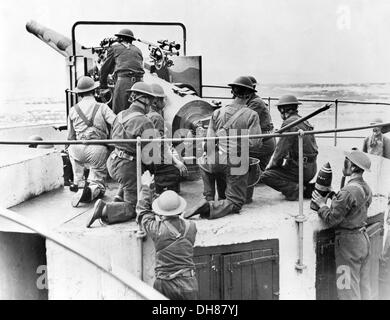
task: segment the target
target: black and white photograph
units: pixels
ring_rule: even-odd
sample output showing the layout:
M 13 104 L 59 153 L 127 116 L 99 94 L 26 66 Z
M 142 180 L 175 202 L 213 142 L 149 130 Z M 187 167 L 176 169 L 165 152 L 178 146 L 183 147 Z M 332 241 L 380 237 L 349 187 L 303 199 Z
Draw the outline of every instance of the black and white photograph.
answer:
M 0 93 L 0 300 L 153 300 L 139 311 L 150 318 L 243 317 L 245 303 L 254 300 L 390 300 L 390 282 L 390 2 L 386 0 L 82 0 L 1 0 Z

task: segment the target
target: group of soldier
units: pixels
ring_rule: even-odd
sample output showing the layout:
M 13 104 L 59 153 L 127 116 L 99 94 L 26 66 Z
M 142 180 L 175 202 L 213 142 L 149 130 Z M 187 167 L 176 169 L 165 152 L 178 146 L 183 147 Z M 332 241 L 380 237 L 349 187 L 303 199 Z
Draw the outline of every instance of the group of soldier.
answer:
M 295 134 L 278 138 L 263 136 L 272 133 L 274 128 L 268 106 L 256 93 L 257 80 L 252 76 L 240 76 L 230 84 L 233 102 L 212 112 L 206 137 L 229 137 L 230 133 L 254 136 L 252 138 L 230 139 L 218 139 L 217 144 L 204 143 L 204 155 L 200 163 L 205 199 L 195 208 L 186 211 L 186 201 L 178 193 L 177 183 L 181 175 L 187 175 L 187 169 L 170 144 L 162 143 L 162 160 L 159 164 L 145 165 L 140 194 L 137 195 L 136 143 L 122 143 L 122 139 L 134 139 L 150 132 L 148 137 L 157 140 L 165 135 L 163 112 L 165 95 L 162 86 L 143 82 L 143 61 L 141 51 L 133 45 L 134 35 L 129 29 L 123 29 L 117 35 L 119 42 L 109 48 L 108 55 L 101 69 L 100 86 L 104 89 L 107 85 L 107 74 L 114 74 L 115 84 L 112 110 L 106 104 L 96 102 L 94 92 L 98 85 L 89 76 L 79 78 L 75 91 L 81 100 L 69 111 L 69 140 L 103 140 L 109 138 L 115 140 L 110 148 L 106 145 L 84 144 L 69 146 L 69 154 L 74 172 L 74 182 L 77 191 L 72 201 L 72 206 L 78 206 L 80 202 L 91 202 L 96 199 L 93 211 L 86 224 L 89 228 L 97 219 L 106 225 L 135 219 L 153 240 L 156 248 L 156 280 L 154 287 L 171 299 L 195 299 L 197 292 L 197 284 L 193 259 L 193 247 L 197 231 L 194 221 L 189 219 L 196 215 L 208 219 L 214 219 L 239 212 L 244 204 L 252 201 L 254 186 L 248 186 L 248 176 L 249 160 L 244 170 L 239 170 L 240 165 L 232 161 L 232 151 L 240 155 L 240 159 L 258 159 L 261 171 L 260 182 L 282 193 L 288 201 L 296 201 L 299 195 L 298 138 Z M 370 160 L 364 153 L 355 150 L 346 154 L 343 174 L 351 177 L 351 181 L 334 197 L 330 206 L 326 206 L 326 199 L 321 196 L 310 182 L 316 174 L 318 149 L 314 135 L 303 135 L 303 157 L 304 197 L 313 199 L 319 206 L 319 216 L 336 228 L 336 264 L 348 265 L 352 273 L 352 285 L 340 293 L 340 298 L 354 298 L 367 297 L 367 264 L 370 244 L 365 229 L 367 210 L 372 198 L 371 190 L 362 177 L 363 172 L 370 169 Z M 282 128 L 300 119 L 297 108 L 301 104 L 295 96 L 287 95 L 281 97 L 276 105 L 283 120 Z M 108 203 L 100 198 L 105 194 L 105 181 L 107 173 L 120 184 L 114 200 Z M 158 183 L 158 171 L 167 169 L 175 173 L 167 184 Z M 302 121 L 286 130 L 290 132 L 314 130 L 308 121 Z M 83 177 L 85 164 L 90 168 L 88 180 Z

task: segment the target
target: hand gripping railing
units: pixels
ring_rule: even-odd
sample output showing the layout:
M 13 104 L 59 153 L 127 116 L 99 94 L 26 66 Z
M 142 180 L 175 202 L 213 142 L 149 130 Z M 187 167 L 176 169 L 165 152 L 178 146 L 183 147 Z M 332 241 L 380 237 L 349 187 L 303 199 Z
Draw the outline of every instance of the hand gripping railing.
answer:
M 241 138 L 248 139 L 272 137 L 298 136 L 299 160 L 299 212 L 295 219 L 298 225 L 298 259 L 295 266 L 297 270 L 301 270 L 305 269 L 305 265 L 303 263 L 303 222 L 307 219 L 303 212 L 303 139 L 304 135 L 311 135 L 329 133 L 334 133 L 367 129 L 371 129 L 377 127 L 390 126 L 390 123 L 385 123 L 366 126 L 324 130 L 312 131 L 306 131 L 300 130 L 297 132 L 287 132 L 280 134 L 268 134 L 246 135 L 225 136 L 224 139 L 236 139 Z M 33 141 L 34 144 L 51 145 L 78 144 L 89 145 L 100 144 L 104 144 L 108 145 L 117 144 L 136 143 L 137 171 L 137 189 L 139 193 L 141 182 L 141 168 L 142 164 L 141 155 L 141 143 L 146 142 L 153 142 L 157 141 L 162 142 L 177 142 L 196 141 L 219 140 L 219 137 L 171 138 L 147 139 L 138 137 L 137 139 L 122 139 L 100 140 L 89 140 L 75 141 L 71 140 Z M 8 141 L 0 141 L 0 145 L 8 144 L 9 145 L 28 145 L 33 142 L 30 140 Z M 140 248 L 140 253 L 142 253 L 142 247 Z M 142 239 L 140 240 L 141 246 L 142 246 Z M 142 234 L 139 237 L 142 238 Z
M 145 299 L 154 300 L 166 300 L 167 298 L 151 287 L 133 275 L 116 265 L 113 269 L 109 261 L 97 256 L 87 249 L 74 242 L 73 242 L 61 235 L 48 230 L 44 227 L 36 224 L 29 219 L 22 216 L 21 215 L 6 209 L 0 208 L 0 216 L 11 221 L 27 228 L 41 235 L 46 238 L 80 257 L 89 263 L 93 265 L 135 292 L 135 293 Z

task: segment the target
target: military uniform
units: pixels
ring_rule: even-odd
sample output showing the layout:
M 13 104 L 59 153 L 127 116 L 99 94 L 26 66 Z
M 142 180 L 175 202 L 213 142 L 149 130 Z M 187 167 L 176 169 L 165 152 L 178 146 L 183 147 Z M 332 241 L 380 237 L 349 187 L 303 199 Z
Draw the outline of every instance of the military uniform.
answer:
M 251 97 L 247 103 L 247 107 L 253 110 L 258 114 L 260 122 L 260 126 L 263 134 L 272 133 L 274 128 L 269 110 L 265 103 L 257 94 L 253 93 Z M 249 156 L 260 160 L 260 167 L 261 171 L 264 171 L 275 149 L 276 143 L 275 137 L 268 138 L 264 138 L 262 141 L 263 143 L 261 147 L 252 149 Z M 247 194 L 247 201 L 251 200 L 254 192 L 254 187 L 249 187 Z
M 249 154 L 246 155 L 242 152 L 247 152 L 253 148 L 257 148 L 261 146 L 261 138 L 256 139 L 237 139 L 236 147 L 233 139 L 226 139 L 229 143 L 227 147 L 222 148 L 221 139 L 219 143 L 219 150 L 216 154 L 216 164 L 209 165 L 209 172 L 204 171 L 203 178 L 205 194 L 211 194 L 215 189 L 214 185 L 216 176 L 221 175 L 225 177 L 226 181 L 225 199 L 216 202 L 210 201 L 210 219 L 219 218 L 231 213 L 237 213 L 241 210 L 246 198 L 248 178 L 248 165 L 239 172 L 235 172 L 238 167 L 244 163 L 236 164 L 232 163 L 229 158 L 233 154 L 238 153 L 241 160 L 247 160 L 249 166 Z M 256 112 L 242 105 L 233 104 L 220 108 L 214 112 L 210 120 L 207 136 L 210 137 L 215 136 L 236 113 L 240 111 L 240 116 L 236 118 L 227 130 L 227 136 L 232 135 L 229 130 L 236 129 L 235 135 L 240 135 L 244 129 L 243 134 L 251 134 L 249 135 L 261 134 L 261 130 L 259 122 L 259 118 Z M 248 148 L 245 151 L 244 142 Z M 207 150 L 208 155 L 213 150 Z M 223 159 L 228 161 L 220 161 Z
M 136 153 L 136 143 L 130 143 L 126 144 L 116 144 L 114 150 L 109 157 L 107 162 L 108 172 L 112 178 L 119 182 L 119 190 L 123 190 L 123 198 L 124 202 L 110 202 L 106 204 L 106 216 L 103 220 L 109 224 L 127 221 L 135 217 L 135 208 L 137 201 L 137 176 Z M 112 130 L 112 139 L 135 139 L 142 136 L 147 129 L 148 137 L 155 138 L 153 123 L 145 116 L 144 107 L 140 102 L 136 101 L 131 105 L 129 109 L 125 110 L 118 114 L 114 122 Z
M 180 171 L 174 165 L 168 162 L 172 162 L 172 152 L 168 144 L 162 144 L 160 149 L 163 155 L 163 156 L 159 158 L 166 160 L 159 164 L 154 165 L 154 171 L 156 188 L 156 192 L 160 194 L 165 188 L 179 192 Z M 153 110 L 146 115 L 153 123 L 156 130 L 162 138 L 165 136 L 165 122 L 161 114 Z
M 272 188 L 283 193 L 287 199 L 292 200 L 298 199 L 299 189 L 299 167 L 298 163 L 299 159 L 298 140 L 298 136 L 288 136 L 284 137 L 280 137 L 276 147 L 270 167 L 261 176 L 260 181 L 261 181 Z M 303 135 L 303 155 L 304 159 L 303 168 L 303 181 L 306 185 L 315 176 L 317 169 L 317 165 L 316 161 L 318 152 L 318 147 L 314 135 Z M 308 121 L 304 121 L 286 131 L 287 132 L 295 132 L 301 129 L 305 131 L 313 130 L 313 128 Z M 282 128 L 287 125 L 301 118 L 298 114 L 293 114 L 282 123 Z
M 152 210 L 151 206 L 153 194 L 153 190 L 147 186 L 143 185 L 141 189 L 140 198 L 137 205 L 137 220 L 154 243 L 156 254 L 155 271 L 156 279 L 154 283 L 154 288 L 170 299 L 177 300 L 193 300 L 197 298 L 198 288 L 198 283 L 195 274 L 195 266 L 193 260 L 193 251 L 197 230 L 194 222 L 184 220 L 177 215 L 172 217 L 164 217 L 158 218 Z
M 381 156 L 385 158 L 390 159 L 390 138 L 382 134 L 379 136 L 372 136 L 374 135 L 365 138 L 363 145 L 362 151 L 367 153 L 376 155 Z
M 344 276 L 349 276 L 349 273 L 344 273 L 345 269 L 338 269 L 338 268 L 347 266 L 350 271 L 350 283 L 344 281 L 343 284 L 347 286 L 341 288 L 338 280 L 338 293 L 339 299 L 370 299 L 370 274 L 369 265 L 370 241 L 365 229 L 367 217 L 367 211 L 372 201 L 372 192 L 370 188 L 361 176 L 357 177 L 352 176 L 350 180 L 332 200 L 330 208 L 326 206 L 322 206 L 318 211 L 319 216 L 329 225 L 335 228 L 335 247 L 336 269 L 339 277 Z
M 70 109 L 68 120 L 68 140 L 100 140 L 107 139 L 109 132 L 108 125 L 112 125 L 115 119 L 115 115 L 107 105 L 103 104 L 97 103 L 93 96 L 85 96 L 77 105 L 85 119 L 91 122 L 91 127 L 87 124 L 76 110 L 76 105 Z M 107 170 L 106 163 L 108 155 L 108 148 L 104 145 L 69 145 L 69 157 L 73 168 L 74 184 L 78 185 L 83 180 L 84 168 L 90 169 L 88 180 L 89 180 L 89 186 L 94 194 L 98 194 L 103 195 L 105 191 L 105 180 L 107 176 Z
M 112 108 L 115 114 L 117 114 L 121 111 L 127 109 L 129 105 L 128 98 L 129 100 L 129 94 L 125 91 L 132 87 L 134 83 L 143 80 L 144 69 L 143 68 L 143 58 L 141 50 L 133 44 L 119 43 L 111 46 L 108 50 L 107 57 L 101 68 L 100 75 L 100 82 L 101 88 L 107 88 L 107 78 L 109 74 L 114 73 L 114 77 L 116 81 L 113 95 Z

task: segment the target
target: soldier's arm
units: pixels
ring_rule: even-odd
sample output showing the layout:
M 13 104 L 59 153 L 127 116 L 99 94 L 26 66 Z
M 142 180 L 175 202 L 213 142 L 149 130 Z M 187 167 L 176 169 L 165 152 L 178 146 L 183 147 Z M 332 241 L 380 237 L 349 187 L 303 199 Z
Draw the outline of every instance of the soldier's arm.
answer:
M 284 137 L 280 137 L 276 146 L 270 167 L 277 167 L 281 165 L 283 161 L 283 159 L 287 156 L 289 151 L 292 147 L 294 143 L 294 140 L 298 138 L 294 136 L 286 136 Z M 285 132 L 290 132 L 297 131 L 297 127 L 294 127 L 289 130 Z M 284 122 L 283 124 L 284 126 L 288 123 Z
M 103 104 L 102 107 L 102 113 L 105 120 L 110 126 L 112 126 L 116 117 L 115 113 L 107 106 L 109 105 Z
M 346 190 L 341 190 L 332 200 L 330 208 L 326 205 L 321 207 L 318 211 L 318 213 L 321 218 L 327 224 L 332 227 L 336 226 L 342 222 L 349 211 L 351 210 L 353 199 L 352 195 Z
M 249 129 L 249 135 L 254 135 L 261 134 L 262 132 L 260 125 L 260 122 L 259 117 L 257 113 L 253 113 L 250 118 L 248 131 Z M 251 148 L 255 147 L 256 148 L 260 148 L 262 145 L 262 138 L 251 138 L 253 139 L 249 139 L 249 147 Z
M 153 186 L 142 185 L 141 187 L 140 194 L 139 198 L 137 202 L 136 209 L 137 216 L 136 220 L 142 227 L 146 231 L 147 235 L 154 239 L 157 235 L 160 222 L 156 220 L 156 216 L 152 210 L 152 203 L 154 195 Z
M 115 64 L 114 49 L 110 47 L 107 52 L 107 57 L 104 62 L 101 68 L 100 73 L 100 79 L 99 77 L 100 83 L 100 87 L 103 89 L 107 88 L 107 79 L 108 75 L 112 73 L 114 70 Z
M 75 130 L 73 126 L 73 122 L 70 118 L 70 115 L 68 118 L 68 138 L 66 139 L 71 140 L 76 140 L 76 134 Z

